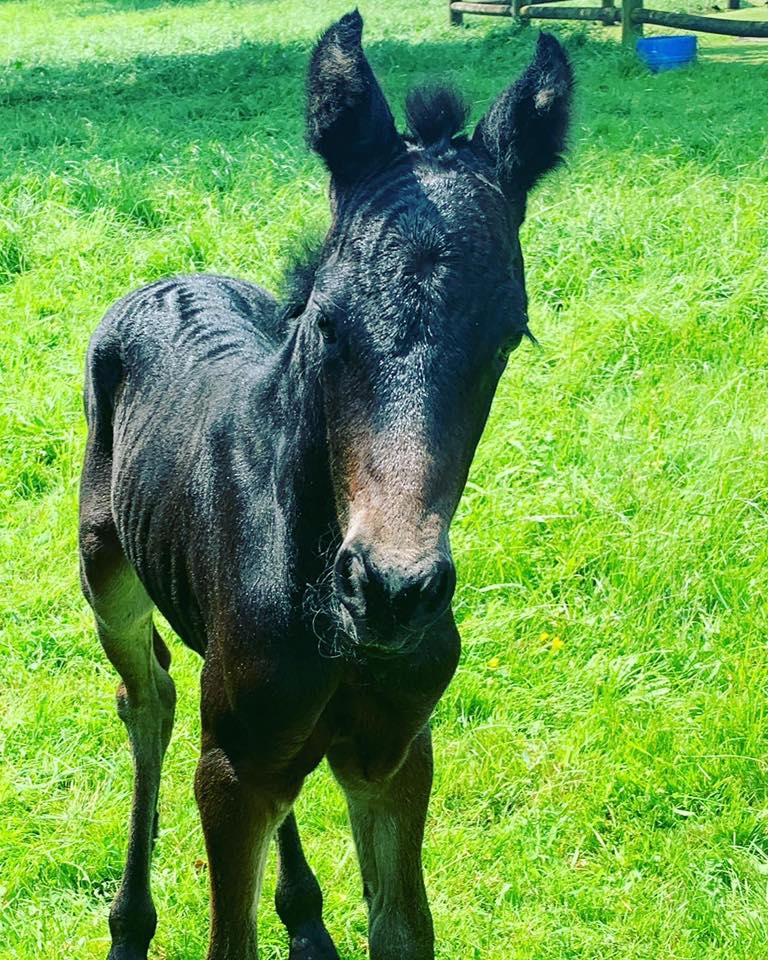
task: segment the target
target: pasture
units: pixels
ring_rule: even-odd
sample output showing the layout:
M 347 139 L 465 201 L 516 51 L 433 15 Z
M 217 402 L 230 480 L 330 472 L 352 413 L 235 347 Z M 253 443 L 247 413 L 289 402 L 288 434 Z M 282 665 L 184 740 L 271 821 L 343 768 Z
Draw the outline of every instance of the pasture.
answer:
M 509 363 L 453 529 L 459 584 L 454 608 L 465 642 L 460 670 L 434 716 L 436 779 L 426 841 L 426 870 L 441 960 L 757 960 L 768 955 L 768 327 L 768 55 L 718 38 L 695 68 L 651 78 L 604 28 L 554 26 L 573 58 L 578 87 L 570 161 L 537 189 L 522 233 L 533 329 L 542 348 L 523 345 Z M 303 80 L 311 41 L 349 3 L 263 0 L 29 0 L 0 7 L 0 959 L 104 958 L 109 943 L 105 916 L 122 872 L 130 791 L 130 754 L 114 709 L 115 674 L 103 656 L 77 582 L 75 520 L 84 431 L 80 394 L 86 341 L 107 306 L 131 288 L 177 271 L 223 271 L 276 288 L 297 244 L 327 226 L 326 174 L 303 145 Z M 365 4 L 367 54 L 399 115 L 408 86 L 432 76 L 453 80 L 474 103 L 474 119 L 529 60 L 537 30 L 470 17 L 466 29 L 449 29 L 445 2 Z M 160 920 L 152 955 L 159 960 L 196 960 L 204 955 L 208 906 L 205 852 L 192 790 L 198 738 L 196 657 L 170 637 L 180 705 L 163 781 L 153 887 Z M 343 800 L 322 767 L 309 780 L 296 808 L 307 853 L 324 889 L 327 925 L 348 960 L 364 957 L 365 916 Z M 263 960 L 286 956 L 283 930 L 271 907 L 275 867 L 269 863 L 260 929 Z

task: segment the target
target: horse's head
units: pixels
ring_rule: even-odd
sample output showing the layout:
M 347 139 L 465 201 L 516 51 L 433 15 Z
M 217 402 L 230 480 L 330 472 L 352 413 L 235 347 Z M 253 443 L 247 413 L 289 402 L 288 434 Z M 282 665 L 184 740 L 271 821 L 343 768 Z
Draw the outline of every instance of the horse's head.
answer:
M 567 129 L 572 78 L 565 52 L 553 37 L 541 34 L 534 59 L 517 82 L 500 95 L 469 137 L 461 134 L 468 114 L 460 98 L 448 89 L 416 90 L 407 99 L 408 134 L 401 135 L 361 47 L 362 19 L 356 11 L 344 17 L 326 32 L 314 50 L 308 78 L 308 140 L 331 172 L 332 223 L 302 322 L 312 327 L 321 347 L 323 392 L 337 513 L 343 539 L 335 559 L 333 588 L 359 635 L 395 651 L 447 612 L 456 582 L 448 533 L 499 380 L 509 356 L 528 332 L 523 260 L 518 237 L 529 189 L 559 161 Z

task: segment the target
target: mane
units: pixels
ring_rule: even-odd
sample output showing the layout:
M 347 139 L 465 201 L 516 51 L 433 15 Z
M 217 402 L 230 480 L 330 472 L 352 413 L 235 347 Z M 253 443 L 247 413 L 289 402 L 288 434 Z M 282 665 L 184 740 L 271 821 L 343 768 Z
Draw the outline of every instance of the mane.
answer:
M 462 132 L 467 122 L 470 110 L 469 105 L 458 91 L 451 86 L 443 84 L 429 84 L 413 88 L 407 95 L 405 109 L 407 126 L 410 134 L 408 139 L 422 147 L 447 147 L 455 137 Z
M 316 274 L 321 262 L 324 244 L 323 240 L 315 238 L 310 240 L 303 239 L 298 247 L 289 257 L 289 261 L 281 284 L 280 295 L 280 314 L 283 324 L 301 315 L 305 309 L 312 291 Z

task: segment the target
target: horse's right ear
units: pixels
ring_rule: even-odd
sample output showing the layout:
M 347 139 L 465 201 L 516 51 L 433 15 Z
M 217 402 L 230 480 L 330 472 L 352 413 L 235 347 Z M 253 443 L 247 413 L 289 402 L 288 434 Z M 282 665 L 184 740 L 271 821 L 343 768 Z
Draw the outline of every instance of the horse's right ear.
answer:
M 338 181 L 351 181 L 362 175 L 372 167 L 404 149 L 404 144 L 395 127 L 391 111 L 363 51 L 361 40 L 364 20 L 356 9 L 343 17 L 325 32 L 315 47 L 309 68 L 307 96 L 307 137 L 310 147 L 322 157 L 331 173 Z

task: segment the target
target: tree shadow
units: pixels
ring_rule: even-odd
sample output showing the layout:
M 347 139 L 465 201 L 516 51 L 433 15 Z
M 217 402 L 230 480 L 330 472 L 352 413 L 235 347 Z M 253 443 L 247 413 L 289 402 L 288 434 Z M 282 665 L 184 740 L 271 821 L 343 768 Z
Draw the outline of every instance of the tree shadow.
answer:
M 0 177 L 34 173 L 71 177 L 97 161 L 119 165 L 120 175 L 158 176 L 169 170 L 196 177 L 204 189 L 228 189 L 212 153 L 225 153 L 229 171 L 246 162 L 252 176 L 258 177 L 260 166 L 284 181 L 306 176 L 303 119 L 304 80 L 310 47 L 307 43 L 246 42 L 214 53 L 171 56 L 140 56 L 124 62 L 84 62 L 7 69 L 0 77 L 0 127 L 3 131 Z M 592 150 L 633 152 L 672 152 L 683 161 L 722 166 L 723 172 L 761 158 L 763 147 L 754 130 L 768 128 L 768 76 L 748 63 L 703 63 L 692 69 L 651 77 L 618 45 L 575 32 L 565 34 L 575 64 L 578 87 L 573 156 L 582 142 Z M 368 53 L 399 118 L 407 88 L 432 76 L 455 82 L 473 104 L 476 117 L 519 72 L 531 55 L 538 31 L 502 28 L 471 37 L 424 43 L 387 39 L 367 44 Z M 745 111 L 737 93 L 749 86 L 751 109 Z M 94 200 L 81 200 L 89 210 Z
M 171 56 L 142 56 L 120 63 L 89 62 L 26 67 L 0 75 L 0 115 L 4 133 L 0 170 L 16 165 L 20 155 L 34 164 L 69 164 L 80 152 L 97 149 L 99 154 L 152 162 L 157 156 L 211 137 L 230 147 L 278 139 L 280 147 L 303 152 L 302 107 L 309 46 L 302 43 L 248 42 L 212 53 Z M 690 70 L 651 77 L 627 53 L 615 45 L 574 34 L 570 46 L 577 71 L 578 135 L 593 142 L 618 138 L 608 127 L 619 125 L 641 148 L 662 148 L 667 140 L 697 139 L 704 132 L 679 123 L 681 105 L 706 126 L 715 116 L 720 128 L 753 135 L 756 112 L 750 116 L 750 105 L 762 109 L 768 89 L 768 79 L 749 62 L 702 64 Z M 471 101 L 483 107 L 516 76 L 531 54 L 537 31 L 496 30 L 461 44 L 452 41 L 423 43 L 389 39 L 367 44 L 367 52 L 397 113 L 409 86 L 435 76 L 454 81 Z M 108 0 L 108 6 L 152 4 L 156 0 Z M 614 95 L 619 84 L 626 88 L 620 100 Z
M 80 7 L 75 11 L 77 16 L 84 17 L 114 13 L 141 12 L 161 8 L 188 7 L 207 3 L 209 0 L 93 0 L 88 4 Z M 228 0 L 233 5 L 247 5 L 254 6 L 263 3 L 272 2 L 272 0 Z

